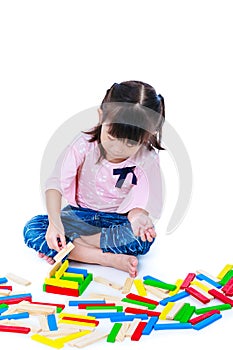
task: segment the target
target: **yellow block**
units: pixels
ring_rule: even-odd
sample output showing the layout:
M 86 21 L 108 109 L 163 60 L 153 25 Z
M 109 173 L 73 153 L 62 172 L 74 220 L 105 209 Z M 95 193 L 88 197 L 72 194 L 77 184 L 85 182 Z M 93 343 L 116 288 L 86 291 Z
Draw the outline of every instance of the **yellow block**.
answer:
M 63 274 L 69 266 L 69 264 L 68 260 L 65 260 L 63 264 L 61 266 L 55 273 L 55 278 L 59 279 Z
M 84 330 L 86 331 L 82 331 L 72 334 L 58 338 L 55 340 L 57 344 L 61 344 L 59 345 L 64 346 L 64 343 L 68 342 L 74 339 L 79 338 L 87 334 L 91 333 L 91 331 L 89 330 Z
M 77 318 L 81 318 L 90 320 L 94 320 L 97 318 L 93 316 L 81 315 L 83 314 L 77 315 L 79 314 L 63 313 L 59 313 L 58 316 L 59 318 L 68 317 Z
M 196 281 L 192 281 L 191 284 L 191 285 L 195 285 L 202 289 L 204 291 L 208 292 L 211 288 L 198 281 L 194 280 Z
M 168 294 L 170 295 L 168 296 L 172 296 L 178 293 L 180 289 L 181 284 L 182 286 L 183 280 L 182 279 L 178 279 L 175 284 L 177 287 L 174 291 L 170 291 Z
M 72 320 L 64 320 L 62 319 L 58 321 L 58 323 L 71 324 L 83 326 L 94 327 L 96 327 L 96 324 L 95 323 L 91 323 L 83 322 Z
M 159 317 L 160 320 L 166 320 L 166 317 L 169 312 L 170 312 L 173 307 L 175 303 L 173 302 L 168 302 L 167 304 L 162 311 Z
M 31 336 L 31 339 L 39 342 L 43 344 L 48 345 L 57 349 L 59 349 L 63 347 L 63 344 L 61 343 L 57 343 L 57 341 L 55 340 L 50 339 L 44 336 L 37 334 L 35 334 Z
M 69 277 L 73 278 L 71 277 L 78 278 L 82 278 L 80 279 L 84 280 L 84 275 L 82 274 L 78 274 L 74 273 L 64 272 L 63 276 L 65 277 Z
M 134 282 L 135 288 L 136 286 L 137 291 L 140 296 L 146 296 L 147 294 L 146 290 L 143 284 L 142 280 L 138 279 L 135 279 Z
M 65 288 L 78 289 L 78 282 L 72 281 L 63 280 L 55 278 L 46 278 L 45 280 L 45 284 L 53 286 L 61 287 Z
M 227 272 L 231 270 L 233 267 L 233 265 L 229 264 L 227 264 L 218 275 L 217 278 L 221 279 L 225 276 Z

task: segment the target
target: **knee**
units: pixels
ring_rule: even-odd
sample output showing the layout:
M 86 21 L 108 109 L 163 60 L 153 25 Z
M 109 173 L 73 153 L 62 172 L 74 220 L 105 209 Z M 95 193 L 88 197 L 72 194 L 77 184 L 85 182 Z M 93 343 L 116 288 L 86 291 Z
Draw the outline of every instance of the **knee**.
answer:
M 32 218 L 32 219 L 28 221 L 24 227 L 23 231 L 24 241 L 29 247 L 31 247 L 35 244 L 35 240 L 37 240 L 39 236 L 45 236 L 47 230 L 48 224 L 48 220 L 47 215 L 39 215 Z

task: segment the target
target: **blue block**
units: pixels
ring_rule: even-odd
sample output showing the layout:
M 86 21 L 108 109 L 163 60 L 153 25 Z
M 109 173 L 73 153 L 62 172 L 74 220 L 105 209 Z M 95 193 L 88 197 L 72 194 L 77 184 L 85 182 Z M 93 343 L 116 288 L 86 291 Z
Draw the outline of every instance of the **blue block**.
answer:
M 133 315 L 131 316 L 132 315 L 119 316 L 115 315 L 117 316 L 111 316 L 110 319 L 111 322 L 127 322 L 132 321 L 134 320 L 134 316 Z
M 54 331 L 58 330 L 56 319 L 55 315 L 53 314 L 49 314 L 47 317 L 48 324 L 49 328 L 50 331 Z
M 149 275 L 146 276 L 145 277 L 144 275 L 143 280 L 151 279 L 152 280 L 156 280 L 154 281 L 165 283 L 165 282 L 158 279 Z
M 166 298 L 160 301 L 159 304 L 164 305 L 162 306 L 166 306 L 168 302 L 174 302 L 181 299 L 189 296 L 189 293 L 185 291 L 183 291 L 178 293 L 173 296 Z
M 143 328 L 142 335 L 149 335 L 152 331 L 154 328 L 154 326 L 157 322 L 159 318 L 158 316 L 155 316 L 151 317 L 144 329 Z
M 7 320 L 16 319 L 29 318 L 29 313 L 27 312 L 22 312 L 24 313 L 12 314 L 1 316 L 0 315 L 0 320 L 9 319 Z
M 148 315 L 146 314 L 133 314 L 134 318 L 138 318 L 142 320 L 147 320 L 148 319 Z
M 27 294 L 21 294 L 8 296 L 0 297 L 0 300 L 8 300 L 22 298 L 31 297 L 33 296 L 29 293 Z
M 9 309 L 7 308 L 0 308 L 0 315 Z
M 102 312 L 97 313 L 87 313 L 87 316 L 93 316 L 97 318 L 97 319 L 104 318 L 109 318 L 113 317 L 117 314 L 119 316 L 125 316 L 125 312 L 108 312 L 110 313 L 106 312 Z
M 194 327 L 190 324 L 192 323 L 162 323 L 160 324 L 155 324 L 154 326 L 154 330 L 164 330 L 181 329 L 190 329 Z
M 4 277 L 2 278 L 0 278 L 0 284 L 7 283 L 8 281 L 8 279 Z
M 204 280 L 209 283 L 213 285 L 214 287 L 219 289 L 220 287 L 221 289 L 222 285 L 216 282 L 210 278 L 206 276 L 203 274 L 200 274 L 196 275 L 196 278 L 200 280 Z
M 73 273 L 78 274 L 83 274 L 85 278 L 86 276 L 87 278 L 88 272 L 86 269 L 81 269 L 72 267 L 68 267 L 65 272 Z
M 69 301 L 69 306 L 77 306 L 81 304 L 106 304 L 106 301 L 104 300 L 76 300 L 72 301 Z
M 222 318 L 222 315 L 220 314 L 214 314 L 212 315 L 206 319 L 200 322 L 193 326 L 194 329 L 199 330 L 207 326 L 221 318 Z

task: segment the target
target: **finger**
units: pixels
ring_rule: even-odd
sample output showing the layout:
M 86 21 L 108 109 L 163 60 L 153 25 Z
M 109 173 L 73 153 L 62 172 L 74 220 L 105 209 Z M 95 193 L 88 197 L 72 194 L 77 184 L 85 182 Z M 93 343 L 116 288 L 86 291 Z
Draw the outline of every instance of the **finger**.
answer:
M 145 236 L 147 240 L 147 241 L 152 242 L 153 240 L 153 238 L 151 236 L 149 231 L 147 229 L 145 232 Z
M 59 242 L 58 245 L 60 249 L 62 249 L 66 247 L 66 242 L 65 235 L 61 234 L 60 234 L 58 238 Z
M 140 237 L 143 242 L 145 242 L 147 240 L 146 237 L 145 233 L 143 228 L 140 228 Z
M 157 234 L 154 229 L 155 228 L 149 228 L 148 230 L 150 233 L 151 237 L 155 238 L 157 235 Z

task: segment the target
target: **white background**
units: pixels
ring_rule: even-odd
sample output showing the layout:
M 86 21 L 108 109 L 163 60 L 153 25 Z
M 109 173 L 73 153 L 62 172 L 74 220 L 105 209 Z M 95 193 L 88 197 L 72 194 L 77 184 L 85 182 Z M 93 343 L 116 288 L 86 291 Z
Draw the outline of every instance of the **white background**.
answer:
M 232 19 L 229 1 L 121 1 L 50 1 L 14 1 L 0 2 L 1 64 L 0 68 L 1 164 L 1 211 L 0 278 L 9 271 L 19 274 L 32 280 L 32 286 L 27 289 L 33 292 L 37 301 L 50 298 L 40 291 L 48 266 L 37 258 L 36 254 L 24 246 L 22 232 L 25 222 L 34 215 L 46 213 L 40 190 L 40 166 L 44 151 L 52 135 L 61 124 L 80 111 L 99 105 L 106 91 L 113 83 L 132 79 L 144 81 L 154 86 L 165 98 L 167 119 L 181 137 L 189 154 L 192 164 L 194 182 L 192 200 L 185 219 L 172 235 L 166 235 L 166 228 L 176 202 L 179 183 L 175 166 L 169 154 L 161 151 L 161 164 L 166 183 L 166 202 L 163 215 L 157 227 L 158 239 L 148 256 L 140 259 L 139 278 L 148 273 L 172 283 L 199 268 L 216 275 L 227 263 L 232 263 L 232 197 L 233 193 L 232 178 L 232 74 Z M 183 349 L 206 345 L 216 349 L 231 340 L 232 312 L 224 312 L 222 320 L 199 332 L 190 331 L 167 332 L 154 334 L 138 343 L 114 344 L 116 348 L 131 346 L 137 350 L 144 344 L 153 344 L 168 349 Z M 7 345 L 17 348 L 21 347 L 41 349 L 45 346 L 32 342 L 27 336 L 0 334 L 1 339 L 7 339 Z M 90 271 L 122 283 L 128 274 L 121 272 L 113 273 L 113 269 L 88 266 Z M 102 343 L 101 347 L 108 349 L 113 345 Z

